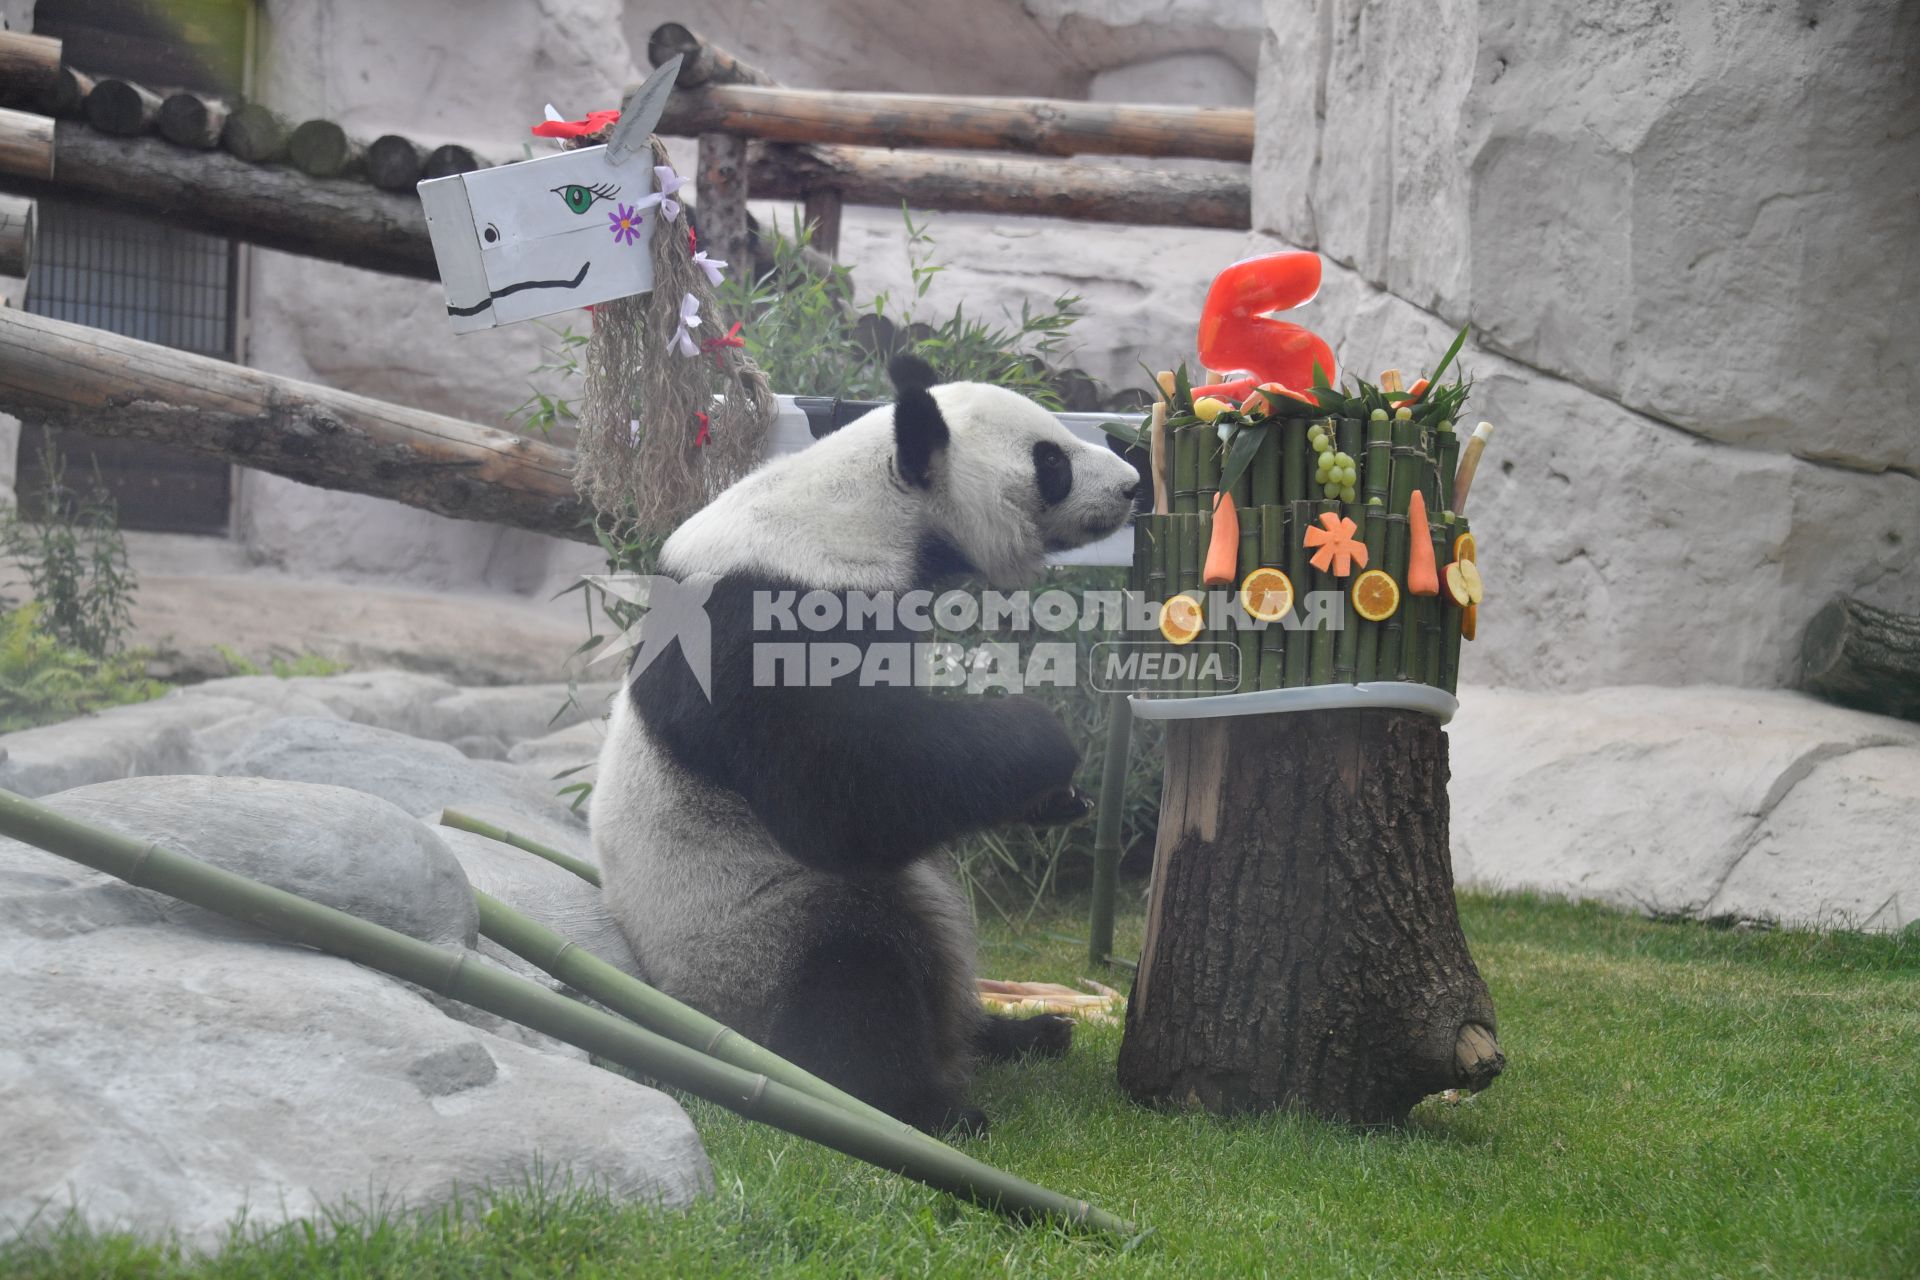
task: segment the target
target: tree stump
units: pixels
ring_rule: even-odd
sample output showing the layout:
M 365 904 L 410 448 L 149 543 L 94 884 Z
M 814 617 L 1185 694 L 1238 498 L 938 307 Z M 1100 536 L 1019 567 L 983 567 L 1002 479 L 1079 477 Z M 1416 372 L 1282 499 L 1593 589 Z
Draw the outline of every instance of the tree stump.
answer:
M 1368 709 L 1169 721 L 1165 778 L 1145 945 L 1129 1005 L 1119 1063 L 1119 1084 L 1136 1100 L 1236 1113 L 1287 1107 L 1359 1125 L 1398 1123 L 1422 1097 L 1448 1088 L 1483 1089 L 1503 1068 L 1491 998 L 1467 950 L 1454 902 L 1448 838 L 1447 740 L 1438 720 L 1417 712 Z
M 1836 596 L 1809 623 L 1802 646 L 1801 687 L 1843 706 L 1920 721 L 1920 617 L 1873 607 L 1849 596 Z

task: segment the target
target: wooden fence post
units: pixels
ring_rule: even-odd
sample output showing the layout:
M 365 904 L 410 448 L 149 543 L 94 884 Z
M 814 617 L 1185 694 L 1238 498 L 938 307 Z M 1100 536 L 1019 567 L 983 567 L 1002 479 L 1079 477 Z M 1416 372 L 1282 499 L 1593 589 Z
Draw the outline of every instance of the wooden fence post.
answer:
M 704 134 L 698 140 L 698 214 L 701 245 L 711 257 L 728 262 L 734 272 L 750 272 L 750 246 L 746 205 L 748 190 L 745 139 L 729 134 Z

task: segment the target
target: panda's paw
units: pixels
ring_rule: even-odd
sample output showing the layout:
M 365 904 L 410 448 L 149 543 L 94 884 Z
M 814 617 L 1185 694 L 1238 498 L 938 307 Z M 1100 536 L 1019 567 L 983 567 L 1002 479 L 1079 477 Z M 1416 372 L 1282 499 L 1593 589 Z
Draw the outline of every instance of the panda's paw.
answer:
M 1093 801 L 1076 787 L 1070 784 L 1043 794 L 1022 813 L 1020 819 L 1025 824 L 1040 827 L 1069 825 L 1086 817 L 1093 809 Z

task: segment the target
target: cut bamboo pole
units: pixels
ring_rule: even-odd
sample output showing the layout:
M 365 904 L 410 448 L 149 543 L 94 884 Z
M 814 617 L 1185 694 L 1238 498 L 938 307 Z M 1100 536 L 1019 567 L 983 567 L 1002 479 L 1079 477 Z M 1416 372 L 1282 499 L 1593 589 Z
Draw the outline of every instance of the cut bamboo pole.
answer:
M 1193 157 L 1246 163 L 1253 157 L 1254 113 L 1246 108 L 1114 104 L 1085 101 L 813 90 L 771 86 L 714 84 L 703 88 L 685 88 L 671 98 L 657 130 L 662 135 L 691 136 L 720 132 L 778 142 L 1021 152 L 1057 156 L 1108 154 L 1147 157 Z
M 1451 693 L 1457 692 L 1459 662 L 1462 645 L 1462 626 L 1464 610 L 1448 601 L 1444 608 L 1445 619 L 1444 646 L 1441 668 L 1441 686 Z M 1437 563 L 1452 561 L 1451 542 L 1470 530 L 1468 520 L 1456 513 L 1448 512 L 1445 516 L 1449 541 L 1448 552 L 1445 558 Z
M 1169 464 L 1167 434 L 1168 403 L 1164 399 L 1155 401 L 1151 411 L 1150 440 L 1151 475 L 1154 493 L 1154 513 L 1163 515 L 1171 510 L 1168 471 Z
M 1456 471 L 1459 453 L 1459 441 L 1452 421 L 1441 421 L 1434 431 L 1434 455 L 1438 488 L 1438 504 L 1434 510 L 1444 512 L 1457 510 L 1454 500 L 1456 484 Z
M 1317 623 L 1312 633 L 1309 648 L 1309 663 L 1308 684 L 1323 685 L 1334 681 L 1335 659 L 1339 633 L 1334 629 L 1335 618 L 1329 615 Z M 1331 571 L 1313 569 L 1313 589 L 1318 592 L 1334 593 L 1338 590 L 1339 580 Z M 1341 506 L 1336 500 L 1323 500 L 1307 505 L 1312 513 L 1309 518 L 1314 525 L 1320 525 L 1319 517 L 1326 514 L 1338 515 Z
M 1407 572 L 1409 561 L 1409 525 L 1407 516 L 1412 494 L 1420 479 L 1420 454 L 1416 444 L 1418 426 L 1407 419 L 1391 422 L 1392 456 L 1390 483 L 1390 499 L 1387 517 L 1387 551 L 1385 568 L 1401 589 L 1401 604 L 1398 610 L 1381 625 L 1376 678 L 1385 680 L 1400 679 L 1405 671 L 1405 634 L 1411 620 L 1413 598 L 1407 588 Z
M 1447 622 L 1449 615 L 1457 620 L 1460 611 L 1444 599 L 1444 584 L 1441 596 L 1423 598 L 1425 606 L 1422 622 L 1422 680 L 1431 686 L 1445 688 L 1444 675 Z M 1429 528 L 1436 569 L 1443 570 L 1450 558 L 1448 542 L 1450 527 L 1443 515 L 1437 515 L 1430 521 Z
M 159 97 L 139 85 L 120 79 L 100 79 L 85 100 L 84 113 L 88 123 L 101 132 L 120 137 L 135 137 L 152 131 L 156 125 L 161 102 Z
M 1267 621 L 1259 632 L 1261 639 L 1257 689 L 1277 689 L 1285 686 L 1284 664 L 1289 642 L 1283 619 Z M 1260 543 L 1259 564 L 1286 572 L 1287 556 L 1285 543 L 1286 523 L 1286 509 L 1278 504 L 1264 504 L 1259 509 Z
M 1117 692 L 1107 695 L 1108 722 L 1093 850 L 1094 865 L 1089 916 L 1089 961 L 1102 966 L 1111 959 L 1130 741 L 1131 711 L 1127 694 Z
M 229 112 L 221 133 L 221 144 L 228 153 L 250 164 L 278 163 L 286 158 L 289 137 L 292 131 L 290 124 L 267 108 L 257 103 L 243 103 Z
M 440 819 L 440 825 L 478 835 L 528 852 L 568 871 L 597 888 L 602 884 L 599 868 L 591 863 L 478 818 L 453 809 L 443 809 Z
M 1240 523 L 1240 545 L 1237 553 L 1235 582 L 1228 590 L 1229 603 L 1236 601 L 1240 586 L 1260 564 L 1260 530 L 1259 508 L 1251 500 L 1252 481 L 1251 468 L 1247 468 L 1232 488 Z M 1245 623 L 1237 632 L 1239 655 L 1239 677 L 1236 691 L 1250 691 L 1258 688 L 1258 674 L 1263 630 L 1256 620 L 1243 614 Z
M 1282 500 L 1281 483 L 1281 440 L 1283 429 L 1281 421 L 1272 420 L 1267 427 L 1250 466 L 1252 478 L 1251 500 L 1258 506 L 1277 504 Z
M 1311 521 L 1313 504 L 1303 499 L 1288 503 L 1285 539 L 1288 577 L 1293 584 L 1296 598 L 1293 616 L 1296 626 L 1286 643 L 1283 686 L 1290 688 L 1310 684 L 1310 660 L 1313 640 L 1312 633 L 1299 627 L 1305 606 L 1305 597 L 1313 587 L 1308 552 L 1304 545 L 1304 534 Z
M 158 131 L 168 142 L 198 150 L 210 150 L 219 146 L 229 112 L 224 104 L 204 99 L 192 93 L 180 92 L 166 97 L 160 105 L 157 121 Z
M 1085 1202 L 1065 1197 L 975 1161 L 960 1152 L 913 1139 L 766 1076 L 717 1060 L 611 1014 L 594 1009 L 513 974 L 472 962 L 469 953 L 442 948 L 150 843 L 81 823 L 19 796 L 0 792 L 0 833 L 102 872 L 364 965 L 540 1032 L 765 1123 L 1015 1217 L 1043 1217 L 1129 1235 L 1133 1227 Z
M 1173 430 L 1174 471 L 1171 499 L 1173 513 L 1183 514 L 1196 511 L 1199 467 L 1199 449 L 1195 426 L 1187 425 Z
M 1403 579 L 1403 609 L 1401 678 L 1422 683 L 1426 677 L 1424 649 L 1431 610 L 1435 597 L 1415 594 Z M 1424 502 L 1432 484 L 1432 463 L 1424 452 L 1414 445 L 1407 455 L 1414 479 L 1413 488 L 1421 493 Z M 1402 425 L 1412 428 L 1410 438 L 1417 440 L 1419 436 L 1418 424 L 1396 421 L 1396 446 L 1400 439 Z M 1429 548 L 1432 526 L 1438 519 L 1437 510 L 1427 503 Z M 1412 554 L 1412 539 L 1418 533 L 1409 525 L 1409 558 Z M 1401 464 L 1400 449 L 1396 447 L 1396 468 Z
M 0 412 L 97 436 L 146 439 L 278 474 L 306 483 L 389 498 L 455 518 L 481 520 L 592 542 L 591 512 L 573 491 L 571 451 L 540 440 L 320 386 L 10 308 L 0 310 Z
M 377 138 L 367 146 L 365 157 L 366 173 L 371 184 L 386 191 L 412 192 L 423 175 L 425 156 L 423 149 L 409 138 L 388 133 Z
M 59 39 L 16 31 L 0 31 L 0 94 L 6 101 L 44 108 L 50 105 L 56 95 L 62 59 L 62 43 Z
M 1475 428 L 1463 451 L 1454 483 L 1452 509 L 1458 514 L 1464 514 L 1469 494 L 1480 460 L 1494 430 L 1490 422 L 1482 421 Z
M 52 117 L 0 107 L 0 174 L 45 181 L 53 178 L 55 153 L 55 126 Z
M 343 128 L 335 122 L 323 119 L 309 119 L 295 128 L 288 140 L 289 158 L 295 167 L 312 177 L 326 179 L 361 175 L 364 171 L 364 149 L 360 143 L 348 137 Z

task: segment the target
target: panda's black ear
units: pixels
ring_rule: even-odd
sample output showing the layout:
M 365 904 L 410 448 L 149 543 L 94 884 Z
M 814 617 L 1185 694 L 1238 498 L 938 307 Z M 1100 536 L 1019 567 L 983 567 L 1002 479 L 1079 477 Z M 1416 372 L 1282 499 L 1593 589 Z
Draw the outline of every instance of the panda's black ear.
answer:
M 949 443 L 949 429 L 930 390 L 938 381 L 937 375 L 922 358 L 904 353 L 894 357 L 888 368 L 897 392 L 894 420 L 897 462 L 900 473 L 908 482 L 923 488 L 930 487 L 933 456 Z

